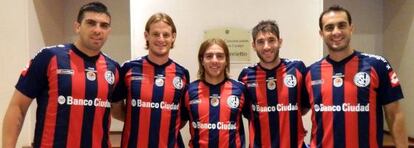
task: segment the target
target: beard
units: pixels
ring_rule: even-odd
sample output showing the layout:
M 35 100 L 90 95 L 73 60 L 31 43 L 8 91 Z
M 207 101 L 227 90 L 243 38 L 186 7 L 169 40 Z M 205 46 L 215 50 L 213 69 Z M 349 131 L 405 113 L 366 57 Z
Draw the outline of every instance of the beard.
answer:
M 258 53 L 256 53 L 259 58 L 261 62 L 268 64 L 275 63 L 277 61 L 279 53 L 278 49 L 276 52 L 275 50 L 275 54 L 274 52 L 273 58 L 267 60 L 267 59 L 262 56 Z

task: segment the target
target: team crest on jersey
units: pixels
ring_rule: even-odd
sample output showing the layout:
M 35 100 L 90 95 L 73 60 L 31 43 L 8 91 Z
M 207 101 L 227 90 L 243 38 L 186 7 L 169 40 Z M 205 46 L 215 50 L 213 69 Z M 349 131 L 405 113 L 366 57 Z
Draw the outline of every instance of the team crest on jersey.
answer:
M 391 71 L 390 70 L 389 75 L 392 88 L 393 87 L 395 87 L 399 85 L 399 80 L 395 72 Z
M 230 108 L 234 108 L 233 109 L 238 107 L 240 103 L 240 101 L 238 97 L 234 95 L 230 95 L 227 99 L 227 104 Z
M 181 77 L 176 76 L 175 78 L 174 76 L 173 83 L 174 87 L 177 89 L 182 89 L 183 87 L 183 82 L 181 78 Z
M 115 77 L 113 72 L 111 71 L 106 71 L 105 74 L 105 79 L 108 83 L 112 85 L 113 84 L 114 84 Z
M 354 77 L 354 81 L 355 85 L 357 85 L 359 87 L 365 87 L 369 85 L 370 83 L 370 77 L 368 73 L 364 72 L 358 72 Z
M 220 101 L 219 100 L 220 96 L 217 94 L 212 94 L 214 95 L 210 96 L 210 102 L 211 106 L 216 107 L 218 106 Z
M 272 77 L 270 77 L 266 80 L 267 82 L 267 88 L 270 90 L 274 90 L 276 87 L 276 82 L 275 81 L 277 80 Z
M 284 78 L 284 83 L 287 87 L 292 88 L 296 86 L 297 84 L 297 80 L 295 76 L 291 74 L 287 74 Z
M 343 84 L 343 79 L 340 77 L 335 77 L 333 81 L 333 85 L 336 87 L 341 87 Z
M 164 80 L 161 78 L 156 78 L 155 82 L 156 86 L 161 87 L 164 85 Z
M 93 71 L 87 71 L 86 74 L 87 79 L 90 81 L 95 81 L 96 79 L 96 73 Z

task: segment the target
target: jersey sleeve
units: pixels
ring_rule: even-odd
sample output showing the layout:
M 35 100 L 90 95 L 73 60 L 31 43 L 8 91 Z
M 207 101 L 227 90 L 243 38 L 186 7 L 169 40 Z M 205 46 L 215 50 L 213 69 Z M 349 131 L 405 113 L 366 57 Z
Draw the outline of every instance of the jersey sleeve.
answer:
M 47 74 L 49 63 L 52 57 L 53 57 L 53 53 L 49 50 L 47 49 L 43 49 L 32 59 L 30 61 L 27 67 L 23 69 L 23 70 L 20 75 L 19 79 L 15 87 L 18 90 L 25 95 L 30 98 L 35 98 L 37 97 L 46 90 L 48 82 Z
M 307 108 L 309 109 L 311 107 L 309 97 L 309 95 L 306 89 L 306 84 L 305 80 L 307 71 L 307 69 L 305 65 L 301 60 L 299 63 L 298 69 L 301 74 L 302 78 L 300 84 L 301 82 L 300 91 L 300 97 L 301 95 L 300 103 L 300 107 L 303 108 Z
M 383 105 L 385 105 L 403 98 L 403 95 L 400 83 L 396 73 L 394 71 L 388 61 L 383 58 L 381 59 L 383 60 L 378 60 L 376 68 L 377 73 L 380 81 L 378 90 L 378 94 Z
M 126 73 L 127 73 L 129 69 L 127 65 L 128 64 L 123 64 L 122 67 L 119 68 L 120 74 L 119 81 L 116 87 L 114 92 L 113 93 L 112 102 L 117 102 L 123 100 L 127 97 L 127 91 L 125 79 Z

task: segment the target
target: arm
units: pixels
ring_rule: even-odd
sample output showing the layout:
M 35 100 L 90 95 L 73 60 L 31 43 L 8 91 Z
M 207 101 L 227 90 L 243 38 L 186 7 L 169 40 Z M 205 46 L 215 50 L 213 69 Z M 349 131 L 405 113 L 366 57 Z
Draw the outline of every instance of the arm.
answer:
M 2 139 L 2 147 L 5 148 L 12 148 L 16 147 L 16 143 L 19 135 L 21 131 L 27 111 L 32 101 L 32 99 L 26 96 L 16 89 L 11 99 L 11 101 L 6 112 L 3 120 Z
M 114 118 L 118 120 L 123 121 L 125 120 L 126 107 L 124 101 L 122 100 L 120 101 L 111 103 L 111 114 Z
M 394 101 L 394 102 L 388 104 L 384 106 L 385 111 L 385 115 L 387 122 L 387 124 L 389 128 L 393 138 L 394 142 L 395 143 L 397 148 L 404 148 L 408 147 L 408 138 L 406 133 L 405 124 L 405 119 L 403 111 L 400 108 L 399 102 L 398 101 Z

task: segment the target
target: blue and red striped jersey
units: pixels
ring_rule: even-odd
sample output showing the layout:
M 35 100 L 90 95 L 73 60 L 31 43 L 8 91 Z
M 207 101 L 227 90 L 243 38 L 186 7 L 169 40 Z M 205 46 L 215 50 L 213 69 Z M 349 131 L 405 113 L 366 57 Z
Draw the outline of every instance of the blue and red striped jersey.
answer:
M 23 71 L 15 88 L 28 97 L 37 99 L 37 105 L 35 131 L 33 147 L 112 147 L 108 136 L 110 125 L 110 104 L 112 101 L 112 93 L 117 85 L 119 77 L 119 64 L 112 60 L 102 53 L 93 57 L 89 57 L 80 51 L 72 44 L 66 44 L 46 48 L 42 50 L 32 59 L 28 68 Z
M 310 108 L 309 99 L 305 89 L 304 78 L 306 68 L 303 62 L 299 60 L 282 59 L 279 65 L 272 69 L 267 69 L 260 66 L 260 64 L 244 68 L 239 75 L 239 80 L 243 82 L 246 86 L 247 91 L 246 98 L 249 99 L 251 114 L 249 120 L 249 135 L 250 139 L 249 143 L 250 147 L 279 147 L 284 148 L 303 147 L 305 132 L 302 121 L 301 108 Z
M 197 80 L 191 83 L 188 88 L 185 99 L 183 112 L 185 112 L 187 116 L 183 117 L 185 120 L 189 120 L 189 124 L 191 137 L 189 144 L 190 147 L 245 147 L 245 137 L 244 128 L 242 120 L 242 115 L 245 110 L 245 96 L 244 98 L 245 88 L 242 83 L 231 79 L 225 79 L 223 82 L 213 85 L 201 80 Z
M 353 54 L 341 61 L 336 62 L 327 57 L 311 65 L 306 76 L 306 86 L 310 96 L 312 115 L 312 126 L 311 147 L 344 147 L 349 148 L 382 147 L 383 137 L 383 111 L 382 106 L 403 98 L 402 92 L 398 78 L 388 62 L 383 57 L 359 52 L 355 51 Z
M 168 62 L 162 65 L 158 65 L 150 61 L 147 56 L 124 63 L 121 69 L 121 76 L 123 80 L 125 96 L 119 97 L 120 98 L 126 98 L 126 116 L 124 124 L 121 147 L 126 147 L 130 148 L 139 147 L 183 147 L 183 142 L 179 133 L 181 120 L 180 105 L 184 97 L 185 91 L 189 82 L 189 74 L 188 70 L 170 59 Z

